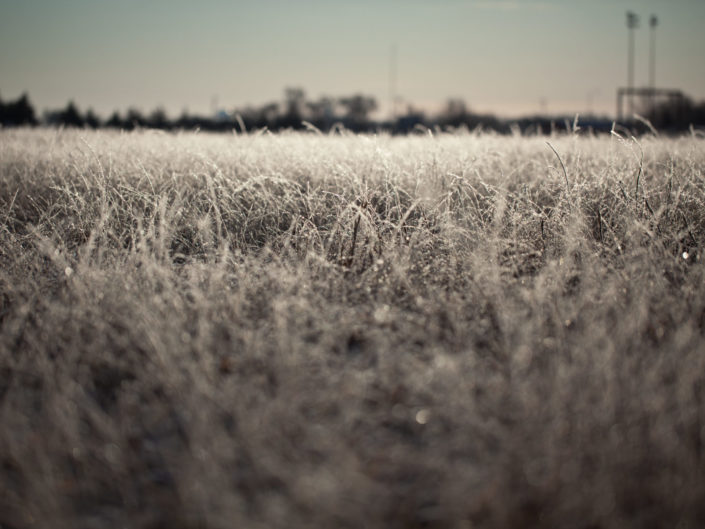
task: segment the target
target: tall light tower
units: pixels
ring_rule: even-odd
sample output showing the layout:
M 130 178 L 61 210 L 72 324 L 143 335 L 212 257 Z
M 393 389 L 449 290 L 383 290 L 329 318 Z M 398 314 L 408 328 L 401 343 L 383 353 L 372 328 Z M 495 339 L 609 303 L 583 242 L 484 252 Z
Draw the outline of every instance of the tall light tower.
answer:
M 649 21 L 650 27 L 650 58 L 649 81 L 651 92 L 650 105 L 652 114 L 653 113 L 655 104 L 655 37 L 656 28 L 658 24 L 657 16 L 652 14 Z
M 627 19 L 628 37 L 628 80 L 627 84 L 628 90 L 628 102 L 629 114 L 630 120 L 633 115 L 634 111 L 632 91 L 634 87 L 634 29 L 638 27 L 639 23 L 639 17 L 634 13 L 629 10 L 626 14 Z
M 391 122 L 394 123 L 396 119 L 397 85 L 397 47 L 395 43 L 391 48 L 390 59 L 389 82 L 390 113 Z

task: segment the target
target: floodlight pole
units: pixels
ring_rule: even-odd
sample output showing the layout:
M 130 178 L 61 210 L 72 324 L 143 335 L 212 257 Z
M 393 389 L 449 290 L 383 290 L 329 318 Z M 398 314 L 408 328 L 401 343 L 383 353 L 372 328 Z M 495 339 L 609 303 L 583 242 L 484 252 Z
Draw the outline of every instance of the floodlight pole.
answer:
M 396 119 L 396 108 L 397 96 L 396 92 L 397 88 L 397 46 L 392 44 L 390 59 L 390 73 L 389 80 L 390 114 L 391 122 L 394 123 Z
M 626 13 L 627 18 L 628 38 L 628 79 L 627 86 L 629 90 L 628 102 L 629 118 L 631 119 L 634 113 L 633 98 L 631 91 L 634 86 L 634 29 L 638 27 L 638 21 L 639 23 L 638 15 L 630 11 Z
M 650 61 L 649 82 L 653 95 L 655 86 L 655 37 L 656 27 L 658 24 L 658 18 L 654 15 L 650 15 Z M 650 102 L 651 112 L 653 113 L 655 104 L 654 97 L 652 94 Z

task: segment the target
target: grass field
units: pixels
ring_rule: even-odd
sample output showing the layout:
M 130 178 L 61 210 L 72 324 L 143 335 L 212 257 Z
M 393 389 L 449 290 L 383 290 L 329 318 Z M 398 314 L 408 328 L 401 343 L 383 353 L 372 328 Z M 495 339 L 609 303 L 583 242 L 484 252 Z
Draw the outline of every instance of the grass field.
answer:
M 222 135 L 33 130 L 0 130 L 0 527 L 4 528 L 446 528 L 557 527 L 590 529 L 705 526 L 705 140 L 692 136 L 675 138 L 566 135 L 547 138 L 469 134 L 400 137 L 302 134 Z

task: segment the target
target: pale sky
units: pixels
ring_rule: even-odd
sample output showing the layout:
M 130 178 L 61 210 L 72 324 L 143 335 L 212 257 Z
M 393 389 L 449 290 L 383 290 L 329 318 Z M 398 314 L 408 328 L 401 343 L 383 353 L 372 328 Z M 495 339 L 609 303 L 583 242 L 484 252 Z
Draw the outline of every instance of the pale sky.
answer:
M 186 108 L 192 112 L 209 112 L 214 102 L 226 109 L 281 100 L 285 86 L 303 87 L 309 99 L 365 93 L 376 97 L 384 113 L 389 107 L 391 49 L 397 47 L 397 91 L 400 98 L 427 110 L 439 109 L 450 96 L 464 99 L 470 109 L 512 116 L 546 111 L 550 113 L 615 113 L 615 89 L 626 84 L 627 40 L 625 13 L 629 9 L 641 16 L 641 26 L 636 32 L 636 85 L 647 85 L 649 57 L 649 15 L 656 14 L 660 20 L 656 35 L 656 86 L 680 89 L 698 101 L 705 98 L 705 0 L 353 0 L 229 0 L 0 0 L 0 98 L 10 100 L 27 91 L 38 110 L 61 108 L 72 98 L 82 110 L 91 107 L 103 116 L 133 106 L 147 112 L 161 105 L 173 116 Z

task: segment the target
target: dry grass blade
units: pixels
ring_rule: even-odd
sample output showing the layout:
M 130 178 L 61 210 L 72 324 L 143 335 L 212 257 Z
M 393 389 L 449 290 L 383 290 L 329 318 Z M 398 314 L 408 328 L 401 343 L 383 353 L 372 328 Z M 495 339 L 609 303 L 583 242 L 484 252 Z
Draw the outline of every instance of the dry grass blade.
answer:
M 566 187 L 566 191 L 569 192 L 570 190 L 570 186 L 565 166 L 560 156 L 556 150 L 550 142 L 546 142 L 546 143 L 551 149 L 557 157 L 562 169 L 564 176 Z

